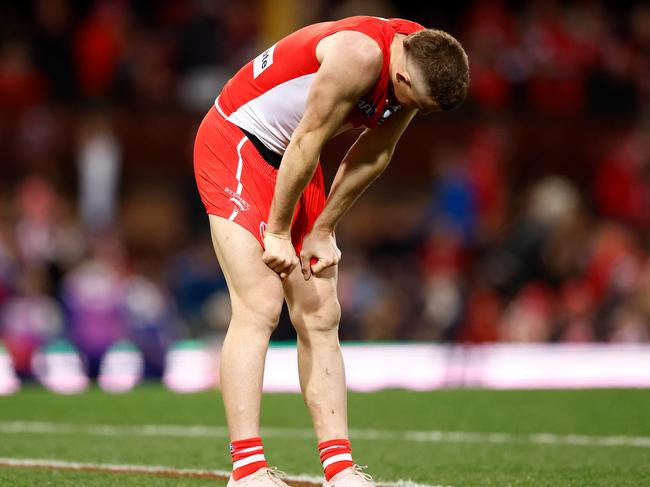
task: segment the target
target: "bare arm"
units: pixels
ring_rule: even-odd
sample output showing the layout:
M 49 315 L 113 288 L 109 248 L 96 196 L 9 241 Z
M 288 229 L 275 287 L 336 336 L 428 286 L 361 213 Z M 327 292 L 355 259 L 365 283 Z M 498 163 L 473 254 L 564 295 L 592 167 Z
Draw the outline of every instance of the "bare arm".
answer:
M 325 208 L 315 223 L 313 231 L 323 234 L 328 234 L 332 233 L 343 215 L 363 192 L 384 170 L 390 161 L 397 143 L 399 139 L 417 111 L 413 110 L 401 110 L 386 121 L 385 124 L 375 129 L 364 131 L 350 149 L 341 163 L 335 177 Z
M 382 55 L 378 45 L 371 39 L 362 34 L 350 32 L 338 37 L 329 44 L 307 98 L 305 113 L 294 133 L 282 160 L 278 175 L 264 240 L 265 251 L 263 261 L 283 278 L 291 272 L 298 262 L 290 238 L 291 223 L 298 199 L 313 176 L 322 147 L 340 128 L 360 97 L 369 90 L 379 75 L 382 64 Z
M 295 207 L 300 196 L 313 175 L 323 146 L 339 129 L 360 98 L 375 83 L 381 68 L 381 52 L 376 44 L 369 38 L 360 39 L 358 33 L 352 33 L 357 41 L 352 46 L 345 42 L 345 37 L 340 38 L 338 44 L 330 46 L 330 50 L 324 58 L 308 96 L 305 114 L 293 135 L 282 160 L 278 175 L 267 228 L 273 233 L 288 236 Z
M 317 274 L 326 268 L 337 264 L 341 256 L 333 236 L 333 231 L 343 215 L 363 192 L 381 173 L 389 163 L 396 145 L 403 132 L 413 118 L 417 110 L 403 110 L 394 115 L 381 127 L 364 131 L 347 153 L 337 172 L 325 207 L 308 236 L 304 239 L 300 257 L 302 270 L 305 279 L 309 279 L 312 273 Z M 312 264 L 314 258 L 317 262 Z

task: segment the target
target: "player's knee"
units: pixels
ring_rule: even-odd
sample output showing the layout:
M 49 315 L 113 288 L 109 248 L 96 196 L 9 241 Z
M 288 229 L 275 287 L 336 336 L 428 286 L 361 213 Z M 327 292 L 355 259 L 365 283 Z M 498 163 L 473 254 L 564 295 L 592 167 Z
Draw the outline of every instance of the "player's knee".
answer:
M 295 306 L 291 309 L 291 315 L 292 321 L 298 333 L 311 332 L 330 332 L 337 329 L 341 316 L 341 308 L 337 298 L 335 297 L 325 300 L 321 300 L 308 306 L 301 305 Z
M 233 319 L 243 326 L 252 326 L 270 334 L 273 330 L 277 327 L 282 309 L 283 301 L 282 297 L 267 296 L 256 298 L 238 306 L 233 306 Z

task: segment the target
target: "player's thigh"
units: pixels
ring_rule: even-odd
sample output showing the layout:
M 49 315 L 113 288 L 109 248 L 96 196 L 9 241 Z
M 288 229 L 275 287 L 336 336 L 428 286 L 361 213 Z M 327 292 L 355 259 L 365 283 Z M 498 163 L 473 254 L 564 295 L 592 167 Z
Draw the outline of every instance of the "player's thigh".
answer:
M 246 229 L 236 223 L 224 218 L 213 215 L 209 215 L 212 240 L 218 260 L 227 282 L 233 308 L 233 314 L 246 312 L 260 314 L 268 317 L 273 321 L 277 321 L 283 304 L 284 293 L 280 277 L 262 261 L 263 250 L 257 239 Z
M 283 282 L 286 299 L 292 321 L 298 332 L 305 328 L 330 330 L 338 326 L 340 318 L 340 307 L 337 295 L 337 288 L 338 266 L 333 266 L 326 269 L 317 276 L 313 275 L 309 280 L 305 280 L 300 268 L 296 268 Z

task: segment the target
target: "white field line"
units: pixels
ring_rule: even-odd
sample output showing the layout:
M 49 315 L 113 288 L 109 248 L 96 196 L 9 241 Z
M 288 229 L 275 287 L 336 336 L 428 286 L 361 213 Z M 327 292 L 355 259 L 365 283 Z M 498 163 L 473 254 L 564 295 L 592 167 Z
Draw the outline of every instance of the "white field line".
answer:
M 93 472 L 141 474 L 174 477 L 200 477 L 226 481 L 230 475 L 230 471 L 197 469 L 182 469 L 166 466 L 152 465 L 109 464 L 76 462 L 46 459 L 14 458 L 6 458 L 0 457 L 0 467 L 9 467 L 33 469 L 46 469 L 69 470 Z M 284 479 L 290 482 L 297 482 L 303 485 L 311 484 L 317 486 L 322 486 L 323 478 L 301 474 L 302 475 L 283 475 Z M 393 482 L 383 482 L 376 485 L 383 487 L 451 487 L 438 485 L 421 484 L 405 480 L 400 480 Z
M 374 440 L 440 443 L 479 443 L 566 445 L 602 447 L 625 447 L 650 448 L 650 436 L 597 436 L 570 434 L 566 435 L 547 433 L 535 433 L 527 435 L 519 435 L 507 433 L 454 432 L 434 431 L 397 431 L 366 429 L 352 429 L 349 433 L 352 440 Z M 228 432 L 225 427 L 198 425 L 193 426 L 175 425 L 125 425 L 77 424 L 50 422 L 33 422 L 16 421 L 12 422 L 0 422 L 0 433 L 65 434 L 77 434 L 93 436 L 122 436 L 185 437 L 228 438 Z M 288 428 L 262 428 L 263 437 L 288 438 L 314 438 L 312 429 Z

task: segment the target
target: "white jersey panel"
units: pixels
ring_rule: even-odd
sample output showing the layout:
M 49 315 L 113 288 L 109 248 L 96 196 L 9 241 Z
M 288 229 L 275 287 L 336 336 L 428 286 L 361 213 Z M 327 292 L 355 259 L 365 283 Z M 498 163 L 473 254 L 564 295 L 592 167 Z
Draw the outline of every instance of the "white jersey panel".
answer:
M 280 154 L 284 154 L 293 133 L 304 115 L 308 93 L 316 73 L 312 73 L 289 80 L 276 86 L 241 106 L 227 117 L 229 121 L 258 137 L 266 147 Z

